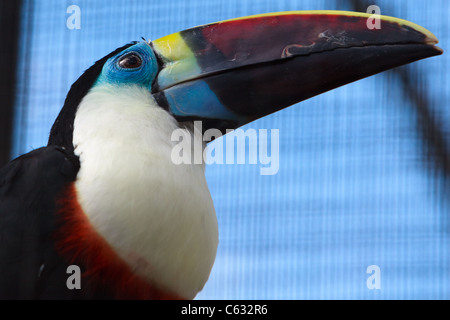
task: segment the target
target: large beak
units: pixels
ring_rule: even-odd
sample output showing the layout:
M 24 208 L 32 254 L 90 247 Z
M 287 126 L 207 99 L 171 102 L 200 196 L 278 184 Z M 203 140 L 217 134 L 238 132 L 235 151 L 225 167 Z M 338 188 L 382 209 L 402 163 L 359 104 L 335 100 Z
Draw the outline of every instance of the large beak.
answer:
M 421 59 L 442 54 L 442 50 L 433 45 L 439 42 L 431 32 L 413 23 L 396 18 L 351 12 L 333 11 L 300 11 L 266 14 L 230 20 L 197 27 L 164 37 L 153 42 L 153 48 L 163 62 L 163 66 L 156 79 L 154 94 L 158 100 L 164 102 L 175 117 L 180 120 L 220 120 L 209 122 L 220 130 L 232 129 L 296 103 L 332 89 L 368 76 Z

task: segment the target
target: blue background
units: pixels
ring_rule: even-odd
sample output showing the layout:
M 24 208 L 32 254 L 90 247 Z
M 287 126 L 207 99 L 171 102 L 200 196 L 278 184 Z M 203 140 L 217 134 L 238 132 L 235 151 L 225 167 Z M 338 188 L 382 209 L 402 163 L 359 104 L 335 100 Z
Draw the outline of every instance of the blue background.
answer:
M 395 73 L 385 72 L 319 96 L 247 125 L 243 129 L 280 129 L 280 167 L 277 175 L 260 176 L 261 165 L 208 165 L 206 173 L 219 221 L 220 240 L 217 258 L 209 281 L 197 299 L 450 299 L 449 179 L 440 170 L 433 170 L 433 161 L 427 154 L 428 146 L 420 131 L 418 115 Z M 153 39 L 194 26 L 236 17 L 276 11 L 328 9 L 347 10 L 351 8 L 348 1 L 250 1 L 246 0 L 96 1 L 40 1 L 24 1 L 22 16 L 16 104 L 12 158 L 46 144 L 50 127 L 58 114 L 70 85 L 95 61 L 124 44 L 142 37 Z M 410 1 L 375 1 L 381 9 L 381 13 L 409 20 L 424 26 L 435 34 L 446 54 L 405 66 L 417 78 L 413 84 L 430 102 L 432 115 L 442 128 L 447 151 L 450 147 L 449 62 L 449 26 L 450 6 L 448 0 Z M 368 290 L 366 268 L 375 264 L 381 269 L 381 290 Z M 68 30 L 66 22 L 70 15 L 65 11 L 73 3 L 81 8 L 81 30 Z

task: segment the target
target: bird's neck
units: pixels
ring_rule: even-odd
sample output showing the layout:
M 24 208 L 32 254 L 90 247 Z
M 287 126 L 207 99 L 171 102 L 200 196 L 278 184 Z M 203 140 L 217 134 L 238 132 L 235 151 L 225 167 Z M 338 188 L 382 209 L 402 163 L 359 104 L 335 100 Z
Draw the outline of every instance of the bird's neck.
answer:
M 179 128 L 175 118 L 158 106 L 148 90 L 137 87 L 118 88 L 113 86 L 93 87 L 80 104 L 75 118 L 73 139 L 75 154 L 79 156 L 81 166 L 75 185 L 80 205 L 93 227 L 132 269 L 141 276 L 182 297 L 193 298 L 202 288 L 208 277 L 214 261 L 218 242 L 217 222 L 212 201 L 205 178 L 203 164 L 175 165 L 171 159 L 172 150 L 175 143 L 171 141 L 172 132 Z M 191 131 L 186 130 L 186 134 L 193 135 Z

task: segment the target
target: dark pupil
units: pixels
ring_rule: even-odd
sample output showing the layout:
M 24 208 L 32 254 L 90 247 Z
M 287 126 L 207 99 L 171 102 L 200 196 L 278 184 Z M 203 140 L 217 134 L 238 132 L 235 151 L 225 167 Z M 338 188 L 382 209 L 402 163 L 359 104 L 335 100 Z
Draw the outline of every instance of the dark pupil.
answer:
M 121 58 L 121 59 L 119 62 L 119 66 L 123 68 L 135 68 L 139 67 L 142 63 L 142 61 L 140 57 L 138 55 L 134 54 L 130 54 Z

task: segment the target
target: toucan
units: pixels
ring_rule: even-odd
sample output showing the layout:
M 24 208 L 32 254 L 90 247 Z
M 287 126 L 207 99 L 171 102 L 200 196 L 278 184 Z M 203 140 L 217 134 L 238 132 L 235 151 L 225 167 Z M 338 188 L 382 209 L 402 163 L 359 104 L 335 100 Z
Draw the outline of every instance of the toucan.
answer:
M 174 163 L 172 158 L 175 141 L 170 137 L 176 129 L 207 147 L 201 133 L 212 128 L 225 132 L 332 89 L 395 67 L 442 53 L 433 34 L 419 25 L 397 18 L 344 11 L 292 11 L 249 16 L 195 27 L 152 41 L 145 40 L 128 43 L 97 61 L 81 75 L 71 87 L 50 132 L 47 146 L 36 149 L 11 161 L 0 170 L 0 299 L 193 299 L 206 283 L 214 263 L 218 242 L 218 224 L 213 203 L 205 177 L 205 163 Z M 192 124 L 201 120 L 202 130 Z M 78 269 L 80 277 L 76 283 L 74 277 Z

